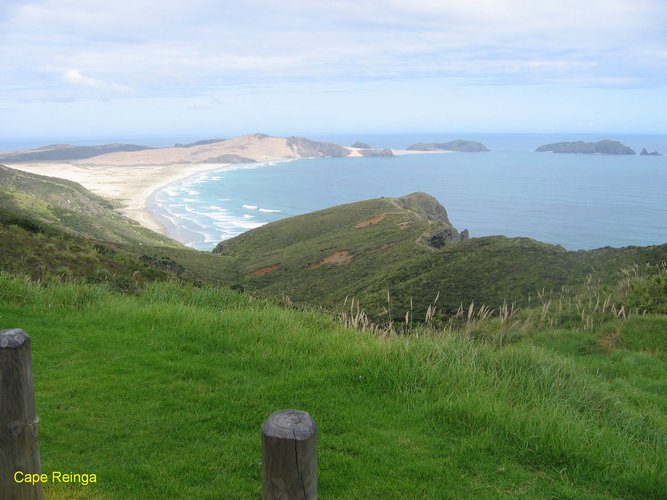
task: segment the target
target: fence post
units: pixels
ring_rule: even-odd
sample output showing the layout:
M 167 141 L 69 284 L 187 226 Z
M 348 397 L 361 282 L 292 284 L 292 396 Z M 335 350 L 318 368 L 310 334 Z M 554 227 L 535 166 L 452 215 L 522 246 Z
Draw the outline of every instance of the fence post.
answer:
M 41 474 L 38 443 L 38 420 L 36 415 L 31 361 L 30 340 L 26 333 L 18 328 L 8 330 L 0 330 L 0 499 L 32 499 L 43 499 L 42 482 L 24 482 L 25 474 Z M 21 470 L 16 479 L 14 474 Z
M 317 476 L 316 425 L 309 414 L 303 411 L 287 409 L 275 412 L 262 424 L 262 462 L 263 500 L 317 500 Z

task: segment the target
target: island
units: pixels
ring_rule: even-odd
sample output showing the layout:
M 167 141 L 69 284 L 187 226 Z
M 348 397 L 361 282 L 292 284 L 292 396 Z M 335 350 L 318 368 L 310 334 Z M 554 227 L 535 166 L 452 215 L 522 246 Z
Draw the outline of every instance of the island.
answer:
M 352 148 L 361 149 L 372 149 L 372 147 L 366 143 L 358 141 L 351 145 Z
M 541 146 L 536 149 L 536 152 L 570 153 L 581 154 L 594 154 L 617 155 L 635 155 L 635 151 L 619 142 L 611 140 L 602 140 L 595 142 L 589 142 L 579 141 L 554 143 Z
M 645 156 L 662 156 L 662 154 L 657 151 L 654 151 L 649 153 L 646 148 L 643 148 L 640 153 L 640 155 Z
M 490 150 L 483 144 L 479 142 L 466 140 L 455 140 L 445 143 L 417 143 L 408 147 L 407 150 L 414 151 L 443 151 L 466 152 L 486 152 Z

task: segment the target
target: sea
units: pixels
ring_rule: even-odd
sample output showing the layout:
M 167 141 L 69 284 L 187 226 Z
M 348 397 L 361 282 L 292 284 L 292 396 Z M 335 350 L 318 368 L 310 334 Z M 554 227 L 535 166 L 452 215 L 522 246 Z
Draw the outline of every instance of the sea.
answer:
M 337 205 L 378 197 L 396 197 L 419 191 L 433 195 L 446 209 L 451 223 L 459 230 L 468 229 L 472 237 L 503 235 L 510 237 L 527 237 L 573 250 L 662 244 L 667 242 L 667 156 L 630 156 L 535 153 L 535 149 L 542 144 L 565 141 L 610 139 L 617 140 L 639 152 L 642 148 L 667 154 L 667 135 L 507 134 L 425 134 L 381 135 L 357 134 L 308 137 L 348 145 L 360 140 L 378 148 L 404 149 L 415 142 L 444 142 L 458 138 L 481 141 L 492 151 L 483 153 L 455 153 L 353 158 L 319 158 L 236 165 L 229 170 L 211 171 L 176 182 L 153 194 L 150 206 L 153 213 L 169 230 L 173 237 L 196 249 L 210 250 L 218 243 L 269 222 Z

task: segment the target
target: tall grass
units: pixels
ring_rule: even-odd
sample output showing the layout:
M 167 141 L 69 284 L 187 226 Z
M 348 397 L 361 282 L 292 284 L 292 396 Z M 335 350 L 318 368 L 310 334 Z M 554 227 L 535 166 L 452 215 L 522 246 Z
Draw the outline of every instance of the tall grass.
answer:
M 501 344 L 518 339 L 530 332 L 546 328 L 565 328 L 576 331 L 593 331 L 609 321 L 627 319 L 652 313 L 667 314 L 667 262 L 656 265 L 634 266 L 620 270 L 618 279 L 611 284 L 605 284 L 589 275 L 581 285 L 576 287 L 563 287 L 559 290 L 541 290 L 528 297 L 528 307 L 520 308 L 506 301 L 499 307 L 495 308 L 471 302 L 467 305 L 461 304 L 456 312 L 447 316 L 439 314 L 437 304 L 439 293 L 428 307 L 422 321 L 414 322 L 412 300 L 402 323 L 397 323 L 392 320 L 390 295 L 387 291 L 387 305 L 384 309 L 384 316 L 391 319 L 384 321 L 370 317 L 357 300 L 346 297 L 342 310 L 338 314 L 339 321 L 347 327 L 369 332 L 382 336 L 428 333 L 459 334 L 465 337 L 486 338 Z
M 347 320 L 367 333 L 344 329 L 323 314 L 279 307 L 226 290 L 167 283 L 147 284 L 138 295 L 117 293 L 103 286 L 79 284 L 40 284 L 0 274 L 0 317 L 4 325 L 25 328 L 32 337 L 34 374 L 40 425 L 40 448 L 44 470 L 87 470 L 98 473 L 98 484 L 86 489 L 51 484 L 47 493 L 57 498 L 257 498 L 261 478 L 259 426 L 275 409 L 295 407 L 309 411 L 318 423 L 320 494 L 333 498 L 410 498 L 463 497 L 663 498 L 666 494 L 667 430 L 663 356 L 640 351 L 578 354 L 576 349 L 564 354 L 548 347 L 548 340 L 509 342 L 509 337 L 530 318 L 547 325 L 558 301 L 546 292 L 532 310 L 518 310 L 507 303 L 495 310 L 472 303 L 460 308 L 451 322 L 437 325 L 459 335 L 432 334 L 409 317 L 389 330 L 376 330 L 356 301 L 346 302 Z M 612 322 L 639 330 L 647 320 L 667 332 L 667 320 L 653 313 L 646 318 L 633 312 Z M 495 335 L 503 331 L 502 350 L 482 340 L 487 328 Z M 583 326 L 580 331 L 562 330 L 562 336 L 589 337 Z M 438 316 L 436 296 L 431 311 L 433 328 Z M 620 335 L 619 343 L 637 340 Z

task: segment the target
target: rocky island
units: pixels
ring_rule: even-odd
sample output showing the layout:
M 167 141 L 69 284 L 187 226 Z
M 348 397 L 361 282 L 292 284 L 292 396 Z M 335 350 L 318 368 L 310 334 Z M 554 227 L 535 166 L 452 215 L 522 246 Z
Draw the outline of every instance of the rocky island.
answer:
M 657 151 L 654 151 L 649 153 L 646 148 L 643 148 L 640 153 L 640 155 L 645 156 L 662 156 L 662 154 Z
M 579 141 L 554 143 L 541 146 L 536 149 L 536 152 L 570 153 L 581 154 L 595 154 L 618 155 L 635 155 L 635 151 L 619 142 L 610 140 L 602 140 L 595 142 L 589 142 Z
M 481 143 L 476 141 L 462 140 L 454 140 L 446 143 L 417 143 L 408 147 L 407 150 L 414 151 L 444 151 L 467 152 L 486 152 L 490 150 L 487 147 Z

